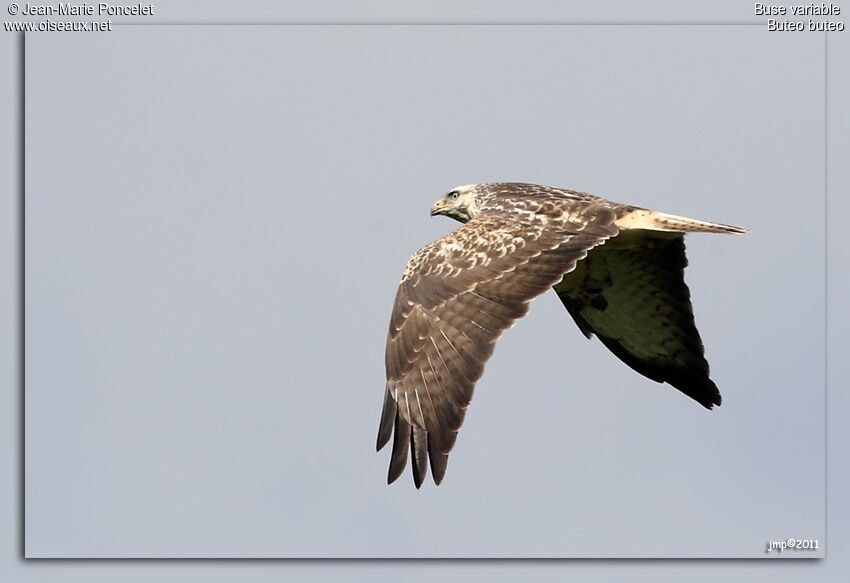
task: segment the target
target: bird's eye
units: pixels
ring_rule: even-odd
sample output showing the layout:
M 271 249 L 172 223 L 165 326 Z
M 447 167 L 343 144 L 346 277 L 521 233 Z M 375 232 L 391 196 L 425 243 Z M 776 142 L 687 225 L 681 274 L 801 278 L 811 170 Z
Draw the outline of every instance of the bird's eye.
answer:
M 451 200 L 457 200 L 458 196 L 459 198 L 459 193 L 456 191 L 451 191 L 447 196 L 448 199 Z

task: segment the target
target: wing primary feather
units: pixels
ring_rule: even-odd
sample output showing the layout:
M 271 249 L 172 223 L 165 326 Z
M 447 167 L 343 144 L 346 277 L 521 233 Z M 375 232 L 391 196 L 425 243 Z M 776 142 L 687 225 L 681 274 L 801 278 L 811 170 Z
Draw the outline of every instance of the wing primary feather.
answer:
M 397 411 L 397 405 L 395 400 L 390 393 L 389 388 L 385 388 L 385 393 L 381 419 L 379 424 L 379 428 L 376 447 L 376 451 L 380 451 L 388 442 L 392 434 L 392 430 Z
M 420 369 L 420 373 L 423 381 L 423 385 L 431 407 L 431 409 L 434 413 L 436 418 L 438 414 L 434 404 L 430 389 L 426 380 L 424 371 Z M 439 382 L 436 371 L 434 368 L 429 356 L 427 354 L 426 357 L 429 367 L 432 372 L 434 380 L 438 383 L 438 387 L 442 394 L 442 390 L 439 384 Z
M 391 484 L 401 475 L 407 463 L 408 451 L 411 435 L 411 427 L 401 416 L 397 410 L 395 421 L 395 428 L 393 440 L 393 445 L 387 483 Z
M 424 412 L 422 408 L 421 400 L 419 395 L 418 388 L 415 384 L 414 387 L 414 394 L 416 398 L 416 402 L 420 418 L 421 423 L 423 427 L 426 425 L 426 420 Z M 424 383 L 424 376 L 423 381 Z M 420 371 L 421 374 L 421 368 Z
M 434 433 L 428 433 L 428 448 L 430 465 L 433 479 L 436 485 L 440 485 L 445 475 L 447 466 L 448 454 L 442 452 L 441 441 Z
M 415 486 L 419 489 L 427 475 L 428 467 L 428 449 L 428 432 L 417 427 L 413 427 L 410 443 L 411 447 L 412 464 L 412 468 Z

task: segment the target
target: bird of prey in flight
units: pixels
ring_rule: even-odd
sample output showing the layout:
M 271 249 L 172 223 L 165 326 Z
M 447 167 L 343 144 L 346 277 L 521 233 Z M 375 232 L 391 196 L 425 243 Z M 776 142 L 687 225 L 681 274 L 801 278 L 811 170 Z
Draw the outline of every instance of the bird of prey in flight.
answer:
M 666 382 L 708 409 L 721 404 L 721 395 L 710 377 L 701 339 L 695 326 L 689 291 L 683 277 L 686 264 L 684 233 L 745 233 L 746 229 L 700 221 L 613 202 L 581 192 L 524 183 L 482 183 L 455 188 L 434 204 L 430 215 L 445 215 L 464 223 L 460 228 L 416 251 L 405 268 L 391 313 L 385 360 L 387 382 L 377 441 L 378 451 L 394 436 L 387 483 L 395 481 L 406 467 L 409 449 L 415 486 L 420 487 L 430 467 L 436 485 L 444 479 L 448 458 L 477 383 L 500 335 L 528 312 L 529 301 L 552 287 L 583 334 L 590 339 L 594 333 L 611 352 L 637 372 L 657 382 Z

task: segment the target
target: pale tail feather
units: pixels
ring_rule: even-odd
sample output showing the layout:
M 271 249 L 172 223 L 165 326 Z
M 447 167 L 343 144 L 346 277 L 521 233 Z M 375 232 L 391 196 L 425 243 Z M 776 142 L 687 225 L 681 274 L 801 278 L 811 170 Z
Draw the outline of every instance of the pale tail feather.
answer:
M 615 223 L 620 229 L 639 229 L 682 233 L 693 232 L 740 234 L 746 233 L 750 230 L 745 228 L 707 222 L 645 209 L 635 209 L 618 218 Z

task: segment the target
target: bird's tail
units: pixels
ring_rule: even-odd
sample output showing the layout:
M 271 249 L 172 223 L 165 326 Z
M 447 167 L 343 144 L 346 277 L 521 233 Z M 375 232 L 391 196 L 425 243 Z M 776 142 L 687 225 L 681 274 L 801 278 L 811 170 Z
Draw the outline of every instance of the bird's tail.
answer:
M 638 208 L 632 208 L 614 222 L 620 229 L 639 229 L 680 233 L 695 232 L 738 234 L 748 233 L 749 229 L 745 228 L 701 221 L 684 217 Z

